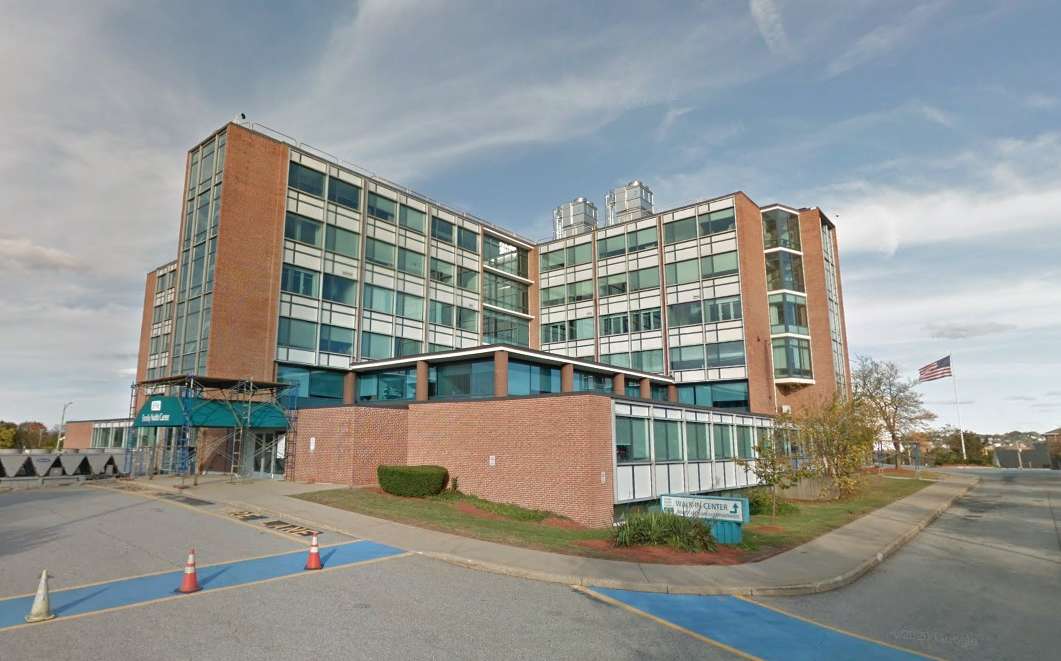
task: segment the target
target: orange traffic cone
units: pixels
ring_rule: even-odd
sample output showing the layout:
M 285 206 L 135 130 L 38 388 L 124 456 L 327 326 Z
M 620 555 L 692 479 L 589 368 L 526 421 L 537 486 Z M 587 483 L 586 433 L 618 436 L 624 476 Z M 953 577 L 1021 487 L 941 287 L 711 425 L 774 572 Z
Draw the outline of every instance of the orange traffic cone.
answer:
M 184 593 L 193 593 L 201 590 L 197 578 L 195 559 L 195 551 L 193 547 L 189 553 L 184 571 L 183 578 L 180 586 L 177 592 Z
M 320 557 L 320 553 L 317 532 L 312 535 L 311 543 L 305 568 L 307 570 L 319 570 L 323 568 Z

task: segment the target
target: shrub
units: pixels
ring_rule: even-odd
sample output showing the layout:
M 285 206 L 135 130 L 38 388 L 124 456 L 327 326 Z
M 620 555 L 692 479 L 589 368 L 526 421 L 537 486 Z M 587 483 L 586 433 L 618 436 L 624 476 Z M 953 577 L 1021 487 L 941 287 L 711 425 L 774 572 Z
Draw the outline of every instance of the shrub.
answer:
M 771 496 L 769 489 L 765 488 L 755 488 L 744 491 L 743 495 L 749 499 L 749 515 L 769 515 L 772 513 Z M 798 512 L 798 507 L 779 498 L 777 502 L 777 507 L 776 512 L 780 515 Z
M 677 550 L 692 552 L 715 550 L 716 545 L 708 524 L 702 520 L 683 517 L 669 512 L 656 512 L 634 511 L 629 513 L 623 521 L 614 529 L 614 543 L 618 546 L 631 546 L 647 544 L 668 546 Z
M 448 480 L 448 472 L 445 467 L 432 465 L 380 465 L 377 469 L 377 475 L 380 486 L 385 492 L 395 495 L 410 497 L 421 497 L 440 494 L 445 487 Z

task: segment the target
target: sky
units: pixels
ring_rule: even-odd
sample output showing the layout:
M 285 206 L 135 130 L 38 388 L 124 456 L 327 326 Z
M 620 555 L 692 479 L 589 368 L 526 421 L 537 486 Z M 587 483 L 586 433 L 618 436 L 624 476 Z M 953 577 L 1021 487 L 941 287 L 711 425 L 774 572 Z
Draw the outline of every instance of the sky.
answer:
M 657 210 L 742 189 L 760 204 L 820 207 L 837 223 L 850 353 L 896 362 L 911 378 L 922 364 L 952 354 L 964 428 L 991 433 L 1014 429 L 1044 431 L 1061 426 L 1061 39 L 1061 6 L 1048 0 L 901 0 L 522 3 L 368 1 L 362 2 L 0 2 L 0 124 L 0 419 L 58 422 L 64 401 L 74 419 L 126 416 L 135 366 L 145 272 L 175 257 L 185 151 L 238 113 L 433 197 L 534 238 L 548 238 L 552 208 L 582 194 L 602 208 L 605 191 L 637 177 L 653 188 Z M 956 424 L 953 383 L 945 379 L 920 386 L 938 424 Z

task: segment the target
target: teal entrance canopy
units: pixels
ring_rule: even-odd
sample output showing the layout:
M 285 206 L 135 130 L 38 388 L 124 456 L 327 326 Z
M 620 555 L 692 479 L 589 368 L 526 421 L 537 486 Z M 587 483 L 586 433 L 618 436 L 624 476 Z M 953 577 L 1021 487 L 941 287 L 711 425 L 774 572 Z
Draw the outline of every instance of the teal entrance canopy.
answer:
M 286 429 L 289 425 L 282 409 L 272 402 L 232 401 L 202 398 L 182 398 L 170 396 L 153 396 L 146 401 L 134 420 L 133 427 L 178 427 L 186 425 L 190 427 L 268 429 Z

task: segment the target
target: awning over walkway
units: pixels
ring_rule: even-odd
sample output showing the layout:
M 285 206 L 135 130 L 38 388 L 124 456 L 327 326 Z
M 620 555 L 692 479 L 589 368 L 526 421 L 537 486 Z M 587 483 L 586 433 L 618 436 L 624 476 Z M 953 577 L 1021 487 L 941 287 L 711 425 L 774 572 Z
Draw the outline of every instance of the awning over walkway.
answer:
M 181 398 L 170 396 L 153 396 L 146 401 L 134 420 L 133 427 L 177 427 L 185 425 L 192 427 L 221 428 L 285 429 L 289 426 L 282 408 L 271 402 L 228 401 L 202 398 Z

